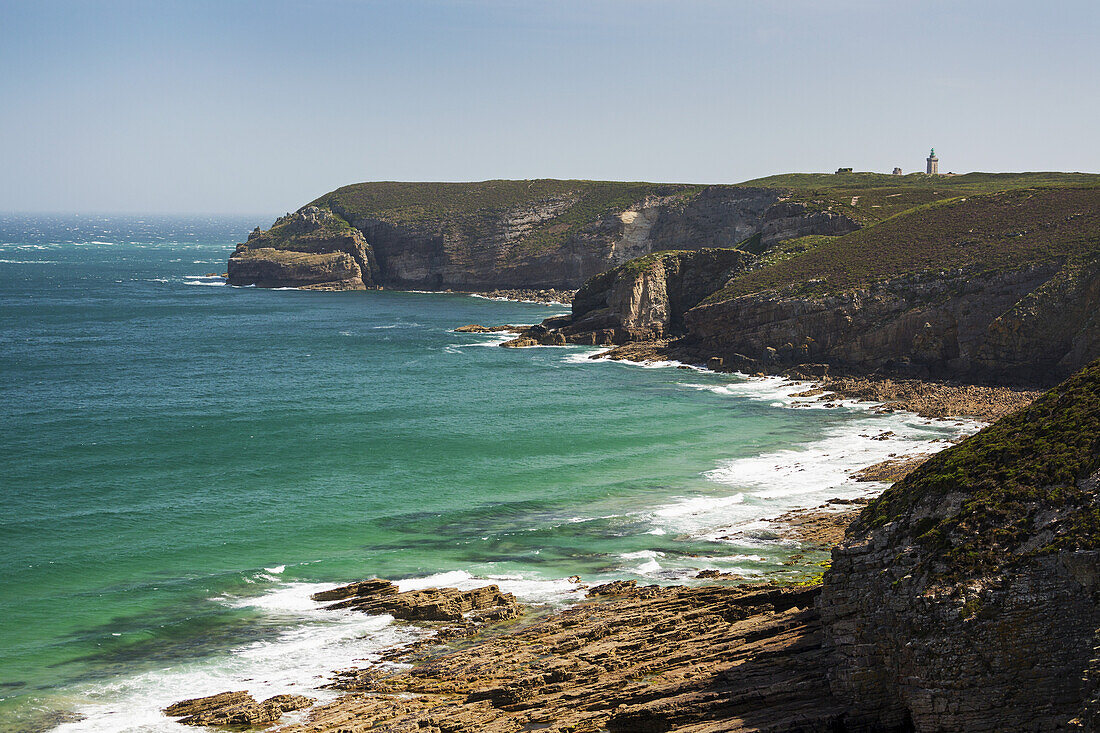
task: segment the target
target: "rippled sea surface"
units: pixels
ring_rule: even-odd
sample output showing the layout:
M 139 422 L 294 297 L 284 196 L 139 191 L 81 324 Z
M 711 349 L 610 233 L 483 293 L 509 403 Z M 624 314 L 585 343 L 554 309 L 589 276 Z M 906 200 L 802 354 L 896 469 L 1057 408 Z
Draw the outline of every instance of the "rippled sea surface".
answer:
M 792 577 L 814 571 L 820 553 L 785 566 L 798 547 L 762 531 L 762 517 L 882 488 L 850 481 L 849 472 L 892 455 L 933 450 L 972 425 L 875 414 L 860 406 L 798 406 L 800 386 L 667 366 L 643 366 L 591 360 L 592 348 L 501 349 L 495 336 L 453 333 L 463 323 L 532 323 L 567 309 L 448 294 L 385 292 L 324 293 L 227 287 L 219 277 L 234 243 L 271 217 L 0 217 L 0 422 L 3 426 L 0 536 L 0 730 L 182 731 L 157 710 L 174 699 L 244 688 L 259 696 L 316 687 L 330 670 L 371 663 L 378 651 L 423 633 L 391 619 L 322 611 L 308 594 L 330 584 L 376 575 L 402 580 L 402 587 L 498 583 L 528 602 L 566 604 L 580 593 L 566 578 L 689 582 L 699 569 L 713 568 L 748 576 Z

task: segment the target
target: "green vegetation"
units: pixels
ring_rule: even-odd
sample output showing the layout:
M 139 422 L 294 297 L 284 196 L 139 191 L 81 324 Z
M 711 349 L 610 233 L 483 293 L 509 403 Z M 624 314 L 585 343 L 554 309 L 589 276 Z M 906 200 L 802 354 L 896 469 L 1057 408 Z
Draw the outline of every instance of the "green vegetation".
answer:
M 805 173 L 776 175 L 747 181 L 739 185 L 783 189 L 790 193 L 790 200 L 805 204 L 813 210 L 828 210 L 845 215 L 867 226 L 914 207 L 953 197 L 991 193 L 1023 188 L 1100 186 L 1100 174 L 1036 172 L 1028 173 L 972 173 L 950 176 L 943 175 L 933 176 L 917 173 L 902 176 L 859 172 L 843 174 Z
M 839 237 L 806 237 L 781 243 L 772 254 L 766 255 L 765 266 L 742 275 L 703 302 L 712 303 L 749 293 L 794 286 L 803 294 L 814 295 L 844 291 L 902 275 L 970 267 L 987 272 L 1003 271 L 1045 262 L 1077 264 L 1100 254 L 1100 186 L 1073 188 L 1024 189 L 1000 193 L 956 198 L 920 206 L 873 225 Z
M 610 271 L 617 274 L 632 277 L 636 276 L 648 270 L 659 261 L 667 262 L 671 259 L 695 253 L 689 250 L 661 250 L 628 261 Z
M 761 263 L 765 267 L 770 266 L 801 255 L 824 244 L 831 242 L 839 237 L 823 235 L 808 235 L 805 236 L 782 241 L 763 252 Z M 746 248 L 739 244 L 739 248 Z
M 932 508 L 933 515 L 907 528 L 934 560 L 946 561 L 954 573 L 966 570 L 992 570 L 1018 560 L 1067 549 L 1100 549 L 1100 500 L 1095 486 L 1082 488 L 1077 484 L 1100 469 L 1100 361 L 1096 361 L 1022 410 L 1003 419 L 956 446 L 943 451 L 873 501 L 862 514 L 858 523 L 873 528 L 897 520 L 905 521 L 917 504 Z M 937 504 L 949 494 L 958 492 L 966 495 L 961 507 L 945 512 Z M 1063 515 L 1044 532 L 1037 522 L 1054 511 Z M 1037 533 L 1044 538 L 1040 546 L 1023 547 Z
M 324 217 L 320 226 L 304 233 L 300 222 L 295 220 L 294 215 L 289 215 L 278 220 L 258 237 L 249 240 L 248 248 L 270 248 L 280 250 L 289 250 L 300 249 L 303 244 L 303 237 L 307 239 L 327 239 L 351 234 L 352 227 L 348 222 L 338 215 Z
M 491 224 L 504 212 L 547 206 L 557 211 L 556 215 L 540 223 L 525 235 L 519 250 L 526 254 L 551 250 L 581 228 L 598 220 L 601 216 L 626 209 L 648 195 L 682 195 L 686 201 L 706 187 L 701 185 L 539 179 L 522 181 L 495 180 L 476 183 L 422 183 L 388 182 L 362 183 L 342 187 L 315 200 L 312 204 L 328 208 L 345 219 L 353 221 L 361 217 L 377 219 L 396 224 L 441 224 L 459 229 Z

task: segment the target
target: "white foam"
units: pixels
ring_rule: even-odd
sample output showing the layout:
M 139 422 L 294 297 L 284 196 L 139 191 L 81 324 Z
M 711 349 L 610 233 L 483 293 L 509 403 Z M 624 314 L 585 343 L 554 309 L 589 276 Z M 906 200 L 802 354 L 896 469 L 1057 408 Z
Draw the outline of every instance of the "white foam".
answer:
M 547 579 L 510 575 L 488 575 L 477 577 L 465 571 L 449 571 L 418 578 L 408 578 L 395 581 L 400 591 L 415 590 L 432 587 L 454 587 L 463 590 L 470 590 L 492 584 L 496 584 L 505 592 L 512 593 L 521 603 L 559 605 L 575 602 L 584 597 L 584 591 L 580 587 L 566 579 Z
M 501 302 L 516 302 L 530 304 L 542 305 L 552 307 L 560 307 L 571 308 L 571 303 L 556 301 L 544 301 L 524 299 L 518 299 L 503 297 L 492 297 L 475 293 L 468 293 L 469 297 L 482 299 Z M 412 292 L 422 292 L 420 291 L 409 291 Z
M 222 597 L 212 600 L 232 607 L 256 609 L 287 627 L 273 638 L 247 644 L 215 657 L 172 665 L 156 670 L 88 685 L 76 691 L 86 701 L 74 707 L 85 719 L 57 727 L 61 733 L 137 733 L 190 730 L 159 713 L 165 706 L 181 699 L 218 693 L 227 690 L 248 690 L 257 700 L 283 693 L 307 694 L 323 701 L 337 694 L 320 688 L 333 670 L 378 663 L 383 650 L 412 642 L 430 632 L 408 625 L 395 625 L 391 616 L 370 616 L 354 611 L 328 611 L 309 599 L 310 593 L 329 588 L 331 584 L 293 583 L 279 585 L 256 597 Z
M 264 569 L 266 572 L 274 574 L 280 574 L 284 572 L 286 568 L 286 565 L 278 565 L 270 568 L 266 567 Z
M 449 344 L 448 347 L 455 349 L 462 349 L 468 347 L 497 347 L 506 342 L 516 338 L 515 334 L 507 333 L 496 333 L 492 334 L 474 334 L 483 340 L 471 343 L 461 343 Z
M 813 389 L 814 383 L 795 381 L 780 377 L 750 377 L 743 375 L 736 375 L 742 377 L 742 381 L 719 384 L 680 383 L 682 386 L 702 391 L 708 391 L 716 394 L 765 402 L 772 406 L 780 407 L 830 409 L 826 405 L 862 408 L 869 408 L 878 404 L 851 400 L 838 399 L 827 402 L 809 397 L 799 397 L 795 395 Z
M 578 364 L 588 364 L 594 361 L 612 361 L 607 359 L 601 359 L 593 360 L 592 357 L 605 352 L 608 348 L 597 348 L 595 349 L 589 349 L 582 351 L 569 353 L 564 356 L 563 361 L 567 363 Z
M 943 440 L 973 433 L 983 424 L 969 420 L 951 422 L 935 421 L 902 412 L 884 416 L 869 412 L 842 425 L 832 427 L 819 439 L 789 448 L 724 462 L 703 475 L 713 483 L 730 487 L 730 494 L 686 497 L 656 509 L 648 518 L 653 525 L 666 531 L 684 532 L 716 539 L 732 531 L 745 532 L 761 528 L 765 521 L 793 509 L 817 506 L 832 498 L 854 498 L 877 494 L 886 484 L 874 482 L 856 482 L 852 477 L 855 472 L 870 465 L 893 458 L 930 454 L 949 444 Z
M 185 280 L 182 284 L 190 286 L 225 286 L 227 283 L 223 280 L 219 279 L 218 281 L 196 280 Z M 294 288 L 285 288 L 288 289 L 296 289 Z
M 644 551 L 639 551 L 620 554 L 620 558 L 628 560 L 635 559 L 645 559 L 643 558 L 653 559 L 664 556 L 664 553 L 652 550 L 642 550 Z

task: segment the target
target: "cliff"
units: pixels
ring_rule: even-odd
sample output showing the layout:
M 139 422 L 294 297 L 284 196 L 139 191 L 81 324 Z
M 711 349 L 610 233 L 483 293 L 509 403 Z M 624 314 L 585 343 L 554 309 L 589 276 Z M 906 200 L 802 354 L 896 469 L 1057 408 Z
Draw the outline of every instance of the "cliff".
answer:
M 329 211 L 315 206 L 306 206 L 297 212 L 281 218 L 267 231 L 254 230 L 244 244 L 239 245 L 228 261 L 228 279 L 231 284 L 267 287 L 307 287 L 313 289 L 360 289 L 373 285 L 379 274 L 372 250 L 360 232 Z
M 768 242 L 759 235 L 739 244 L 735 254 L 690 264 L 691 297 L 671 299 L 659 288 L 669 257 L 646 256 L 591 279 L 576 295 L 572 317 L 545 322 L 546 333 L 532 334 L 539 343 L 616 343 L 677 338 L 669 348 L 676 357 L 747 372 L 780 371 L 804 365 L 830 365 L 834 372 L 1048 386 L 1100 356 L 1100 186 L 1016 190 L 953 198 L 914 207 L 841 236 L 813 235 Z
M 834 657 L 831 682 L 834 693 L 849 704 L 843 730 L 979 731 L 1097 729 L 1100 628 L 1100 362 L 1095 362 L 1027 407 L 936 456 L 872 502 L 850 528 L 825 577 L 818 604 L 827 647 Z
M 887 371 L 911 376 L 1051 384 L 1100 355 L 1100 187 L 1019 190 L 954 199 L 918 207 L 842 237 L 824 239 L 806 251 L 737 277 L 684 316 L 687 334 L 698 350 L 725 358 L 727 363 L 772 366 L 821 361 L 856 371 Z
M 589 278 L 636 257 L 663 250 L 727 247 L 758 233 L 767 244 L 809 234 L 838 234 L 856 229 L 856 221 L 821 207 L 790 201 L 782 190 L 755 187 L 577 181 L 536 180 L 469 183 L 365 183 L 342 187 L 277 221 L 268 231 L 254 233 L 229 259 L 230 285 L 323 285 L 351 289 L 375 286 L 416 289 L 578 288 Z M 292 258 L 293 251 L 317 256 L 312 259 Z M 341 254 L 349 255 L 359 270 L 359 275 Z
M 586 344 L 622 344 L 635 341 L 647 341 L 672 337 L 682 332 L 684 314 L 736 273 L 751 267 L 757 257 L 738 249 L 708 249 L 693 251 L 668 251 L 655 253 L 636 259 L 589 279 L 574 296 L 571 315 L 547 319 L 544 323 L 522 331 L 518 338 L 503 345 L 508 346 Z

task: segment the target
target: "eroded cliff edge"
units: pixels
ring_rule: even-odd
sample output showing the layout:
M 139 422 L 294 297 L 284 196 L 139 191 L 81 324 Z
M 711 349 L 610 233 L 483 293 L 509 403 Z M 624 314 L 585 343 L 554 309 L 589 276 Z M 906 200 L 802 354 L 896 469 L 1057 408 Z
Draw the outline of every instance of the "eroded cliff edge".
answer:
M 538 180 L 470 183 L 366 183 L 343 187 L 276 221 L 270 229 L 256 232 L 231 255 L 228 268 L 230 285 L 300 286 L 352 289 L 376 286 L 410 289 L 491 290 L 501 288 L 577 288 L 589 278 L 626 261 L 659 250 L 729 247 L 757 233 L 766 244 L 809 234 L 837 234 L 855 230 L 860 224 L 853 218 L 807 202 L 793 201 L 785 191 L 760 187 Z
M 1050 386 L 1100 355 L 1100 188 L 1093 186 L 1017 190 L 949 199 L 911 209 L 842 236 L 808 236 L 770 244 L 751 239 L 725 255 L 710 254 L 710 263 L 697 266 L 698 254 L 664 253 L 637 259 L 590 280 L 576 295 L 571 318 L 550 320 L 523 336 L 543 344 L 564 343 L 622 344 L 674 339 L 671 344 L 660 344 L 666 355 L 723 369 L 772 373 L 811 364 L 815 370 L 1008 384 Z M 682 288 L 667 275 L 682 267 L 696 284 L 689 299 L 678 296 Z

